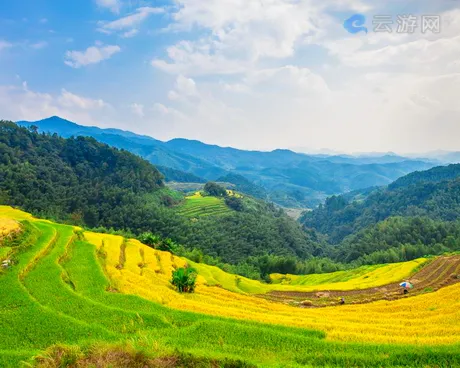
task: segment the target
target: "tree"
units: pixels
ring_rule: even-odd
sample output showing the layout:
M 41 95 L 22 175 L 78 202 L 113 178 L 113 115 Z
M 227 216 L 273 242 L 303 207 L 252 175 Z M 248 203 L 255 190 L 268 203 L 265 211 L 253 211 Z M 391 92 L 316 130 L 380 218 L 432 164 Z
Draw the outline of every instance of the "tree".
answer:
M 172 273 L 172 277 L 171 284 L 176 287 L 177 291 L 181 293 L 193 293 L 195 289 L 196 284 L 197 272 L 196 270 L 192 268 L 187 266 L 187 267 L 175 269 Z
M 227 196 L 227 192 L 225 188 L 222 186 L 214 182 L 208 182 L 205 186 L 204 188 L 205 192 L 212 196 L 219 197 L 225 197 Z
M 166 238 L 166 239 L 161 240 L 158 245 L 158 249 L 162 251 L 167 251 L 173 253 L 175 253 L 178 248 L 178 244 L 177 244 L 172 240 L 170 238 Z
M 244 206 L 243 202 L 241 198 L 236 197 L 232 196 L 234 197 L 226 197 L 225 200 L 226 205 L 230 208 L 236 211 L 242 211 L 244 210 Z

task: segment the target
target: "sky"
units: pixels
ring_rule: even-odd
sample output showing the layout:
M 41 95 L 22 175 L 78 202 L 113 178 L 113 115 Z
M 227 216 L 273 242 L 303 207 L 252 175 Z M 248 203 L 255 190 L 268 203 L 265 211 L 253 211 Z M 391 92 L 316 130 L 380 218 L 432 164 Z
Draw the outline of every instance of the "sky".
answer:
M 455 0 L 179 0 L 17 0 L 0 2 L 0 119 L 33 121 L 56 115 L 83 125 L 120 128 L 164 140 L 180 137 L 245 149 L 271 150 L 277 148 L 293 148 L 299 151 L 318 152 L 324 149 L 340 152 L 390 152 L 406 153 L 460 149 L 460 4 Z M 428 15 L 440 20 L 440 29 L 422 26 Z M 380 16 L 389 17 L 392 24 L 383 25 Z M 361 14 L 363 23 L 353 22 L 355 14 Z M 343 25 L 351 18 L 351 33 Z

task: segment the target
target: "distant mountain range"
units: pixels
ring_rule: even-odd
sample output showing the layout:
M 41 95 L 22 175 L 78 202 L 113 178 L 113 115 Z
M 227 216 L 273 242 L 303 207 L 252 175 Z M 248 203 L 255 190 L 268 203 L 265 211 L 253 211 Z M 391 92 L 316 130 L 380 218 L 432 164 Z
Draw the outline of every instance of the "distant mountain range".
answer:
M 407 174 L 417 170 L 425 170 L 438 165 L 440 161 L 409 159 L 398 155 L 388 154 L 381 156 L 309 155 L 288 150 L 277 150 L 270 152 L 248 151 L 206 144 L 195 140 L 177 139 L 165 142 L 150 137 L 121 130 L 82 126 L 58 117 L 52 117 L 39 121 L 31 122 L 21 121 L 17 124 L 24 126 L 34 125 L 42 132 L 55 133 L 63 137 L 78 136 L 89 136 L 115 147 L 129 151 L 140 156 L 157 165 L 169 180 L 192 180 L 197 181 L 216 180 L 222 177 L 237 178 L 235 185 L 242 182 L 241 176 L 261 188 L 260 193 L 266 193 L 267 199 L 286 207 L 302 208 L 315 206 L 331 195 L 344 193 L 369 187 L 386 185 Z

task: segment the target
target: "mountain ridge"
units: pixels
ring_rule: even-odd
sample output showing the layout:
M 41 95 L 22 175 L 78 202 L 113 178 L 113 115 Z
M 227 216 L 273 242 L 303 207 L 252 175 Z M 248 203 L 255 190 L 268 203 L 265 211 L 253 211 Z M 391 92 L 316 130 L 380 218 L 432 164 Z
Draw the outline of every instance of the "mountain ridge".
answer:
M 153 164 L 192 174 L 206 180 L 214 180 L 229 174 L 241 175 L 251 182 L 267 191 L 268 199 L 284 207 L 306 208 L 318 205 L 329 195 L 343 193 L 367 187 L 387 185 L 402 176 L 416 170 L 423 170 L 433 167 L 435 163 L 406 159 L 396 155 L 392 163 L 388 155 L 379 163 L 369 157 L 365 158 L 329 157 L 310 155 L 299 153 L 286 149 L 277 149 L 269 152 L 259 151 L 247 151 L 229 147 L 222 147 L 183 138 L 178 138 L 164 142 L 151 137 L 138 135 L 134 133 L 116 129 L 104 129 L 96 127 L 85 127 L 58 117 L 54 117 L 34 122 L 17 122 L 22 126 L 36 125 L 41 132 L 55 133 L 67 138 L 73 135 L 81 135 L 90 136 L 104 143 L 127 150 L 144 158 Z

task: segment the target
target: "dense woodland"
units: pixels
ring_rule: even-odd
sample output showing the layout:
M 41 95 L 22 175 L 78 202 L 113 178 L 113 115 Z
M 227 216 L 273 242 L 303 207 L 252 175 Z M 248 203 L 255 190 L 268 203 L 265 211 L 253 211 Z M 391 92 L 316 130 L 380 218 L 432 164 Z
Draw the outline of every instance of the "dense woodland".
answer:
M 386 263 L 404 261 L 427 255 L 440 254 L 444 252 L 460 250 L 460 165 L 452 165 L 444 167 L 439 167 L 423 172 L 416 172 L 403 177 L 387 187 L 374 190 L 363 200 L 348 200 L 347 196 L 334 196 L 327 199 L 324 205 L 313 211 L 304 214 L 301 220 L 305 228 L 323 235 L 330 245 L 324 248 L 327 255 L 335 261 L 353 265 Z
M 36 215 L 91 228 L 98 227 L 128 231 L 135 235 L 150 231 L 163 237 L 167 237 L 182 245 L 189 251 L 196 249 L 220 262 L 234 264 L 243 263 L 250 257 L 262 257 L 267 254 L 305 259 L 318 252 L 318 247 L 297 223 L 271 204 L 254 200 L 255 205 L 235 211 L 221 217 L 208 216 L 196 220 L 179 216 L 174 206 L 178 198 L 163 186 L 162 176 L 156 168 L 146 161 L 126 151 L 115 149 L 90 138 L 81 137 L 64 139 L 56 135 L 39 134 L 32 129 L 21 128 L 13 123 L 2 121 L 0 125 L 0 203 L 17 206 Z
M 415 173 L 400 179 L 388 187 L 373 191 L 365 200 L 348 202 L 345 196 L 334 196 L 327 199 L 324 205 L 320 205 L 317 210 L 304 214 L 300 221 L 307 227 L 314 229 L 328 236 L 329 241 L 333 244 L 338 244 L 347 236 L 393 216 L 416 217 L 427 217 L 435 220 L 446 221 L 454 221 L 460 217 L 460 165 L 452 165 L 445 167 L 436 168 L 425 172 Z

